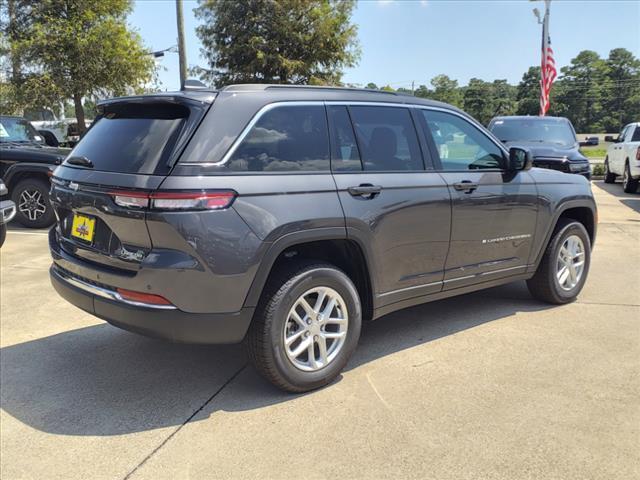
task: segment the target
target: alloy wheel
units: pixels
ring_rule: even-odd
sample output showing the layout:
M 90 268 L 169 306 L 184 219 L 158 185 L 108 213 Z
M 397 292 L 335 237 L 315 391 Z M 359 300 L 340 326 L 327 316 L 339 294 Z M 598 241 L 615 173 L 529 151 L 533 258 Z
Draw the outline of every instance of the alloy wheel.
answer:
M 343 348 L 346 340 L 349 320 L 345 301 L 338 292 L 328 287 L 317 287 L 307 291 L 298 298 L 289 312 L 284 328 L 284 346 L 287 357 L 296 368 L 309 372 L 320 370 L 332 362 Z
M 579 283 L 583 275 L 585 264 L 585 247 L 581 238 L 576 235 L 571 235 L 566 238 L 558 252 L 556 275 L 560 287 L 565 291 L 569 291 L 575 288 Z
M 37 220 L 45 214 L 47 207 L 45 200 L 41 192 L 36 189 L 24 189 L 19 197 L 18 210 L 26 216 L 31 221 Z

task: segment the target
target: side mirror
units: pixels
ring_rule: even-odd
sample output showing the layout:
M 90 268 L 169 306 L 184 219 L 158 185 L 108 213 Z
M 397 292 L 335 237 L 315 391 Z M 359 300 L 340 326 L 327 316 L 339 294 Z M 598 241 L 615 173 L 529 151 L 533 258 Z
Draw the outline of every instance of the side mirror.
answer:
M 605 136 L 605 142 L 617 142 L 617 139 L 614 139 L 614 137 L 609 135 L 610 136 Z
M 531 169 L 533 165 L 533 157 L 530 151 L 526 149 L 519 147 L 511 147 L 509 150 L 509 160 L 508 171 L 522 171 Z

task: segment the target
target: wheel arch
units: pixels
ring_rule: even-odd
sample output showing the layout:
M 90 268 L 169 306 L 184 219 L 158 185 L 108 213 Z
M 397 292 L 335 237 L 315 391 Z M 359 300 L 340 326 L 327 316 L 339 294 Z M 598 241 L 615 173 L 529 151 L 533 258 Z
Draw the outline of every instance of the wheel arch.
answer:
M 536 258 L 535 265 L 536 269 L 539 264 L 546 249 L 548 244 L 556 230 L 559 222 L 561 218 L 567 218 L 572 219 L 582 224 L 588 232 L 592 248 L 596 240 L 598 216 L 597 215 L 597 209 L 594 201 L 578 200 L 572 200 L 564 203 L 559 207 L 554 215 Z
M 21 181 L 28 178 L 39 179 L 50 183 L 50 176 L 52 169 L 49 165 L 25 163 L 15 163 L 6 170 L 3 179 L 9 190 L 9 192 Z
M 371 272 L 365 250 L 356 240 L 347 237 L 345 229 L 341 227 L 332 227 L 292 233 L 286 235 L 275 241 L 264 255 L 244 303 L 244 307 L 252 307 L 257 305 L 270 276 L 289 263 L 298 259 L 323 261 L 334 265 L 344 271 L 355 284 L 361 299 L 363 315 L 363 320 L 372 318 L 373 312 L 373 289 Z

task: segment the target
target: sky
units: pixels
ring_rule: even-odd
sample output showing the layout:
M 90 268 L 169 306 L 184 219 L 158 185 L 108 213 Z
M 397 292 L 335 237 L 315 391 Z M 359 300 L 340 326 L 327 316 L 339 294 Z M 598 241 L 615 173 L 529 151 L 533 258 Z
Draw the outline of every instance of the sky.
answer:
M 530 65 L 538 65 L 540 60 L 541 28 L 532 12 L 533 8 L 545 9 L 543 1 L 511 0 L 492 1 L 468 0 L 360 0 L 351 21 L 358 25 L 358 37 L 362 53 L 358 65 L 344 71 L 343 82 L 364 85 L 370 82 L 395 88 L 428 85 L 431 78 L 443 73 L 465 85 L 471 77 L 486 80 L 505 79 L 516 85 Z M 640 58 L 640 0 L 553 0 L 551 5 L 550 32 L 557 66 L 565 66 L 582 50 L 594 50 L 605 58 L 612 48 L 624 47 Z M 135 0 L 134 10 L 129 17 L 129 24 L 138 31 L 146 45 L 152 50 L 161 50 L 177 44 L 174 0 Z M 185 29 L 188 65 L 208 67 L 200 52 L 201 45 L 195 31 L 199 22 L 192 11 L 198 5 L 196 0 L 184 0 Z M 179 90 L 178 56 L 174 53 L 168 53 L 159 60 L 161 89 Z

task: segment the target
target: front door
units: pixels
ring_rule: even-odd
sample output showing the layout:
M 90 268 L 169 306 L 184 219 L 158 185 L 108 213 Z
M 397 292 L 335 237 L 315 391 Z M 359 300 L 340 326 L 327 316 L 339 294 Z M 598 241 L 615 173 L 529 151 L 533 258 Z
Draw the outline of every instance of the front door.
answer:
M 435 292 L 441 291 L 450 231 L 450 196 L 443 178 L 434 172 L 428 151 L 423 158 L 424 137 L 420 143 L 410 108 L 394 106 L 360 106 L 328 105 L 332 149 L 332 169 L 345 217 L 348 236 L 357 240 L 368 251 L 369 267 L 373 276 L 376 307 Z
M 440 173 L 447 184 L 452 198 L 452 218 L 451 243 L 445 266 L 444 289 L 451 289 L 526 272 L 535 229 L 537 213 L 537 190 L 534 180 L 526 171 L 508 172 L 506 155 L 501 147 L 470 120 L 461 115 L 438 110 L 422 109 L 423 128 L 433 141 L 432 148 L 440 163 Z

